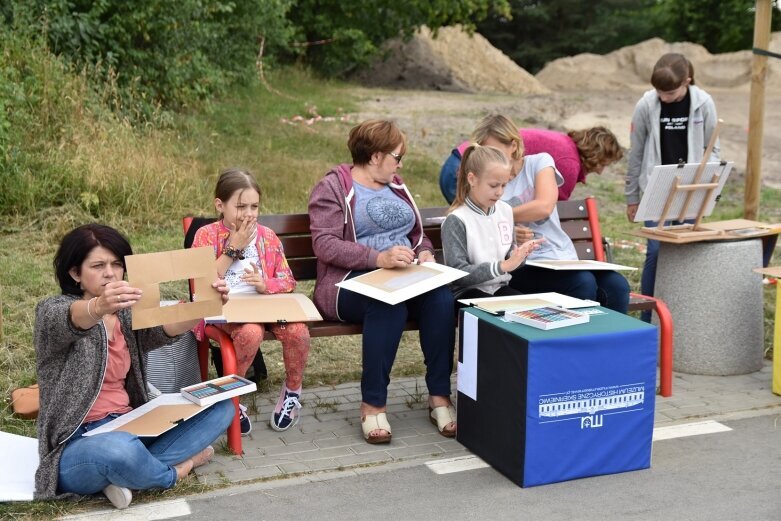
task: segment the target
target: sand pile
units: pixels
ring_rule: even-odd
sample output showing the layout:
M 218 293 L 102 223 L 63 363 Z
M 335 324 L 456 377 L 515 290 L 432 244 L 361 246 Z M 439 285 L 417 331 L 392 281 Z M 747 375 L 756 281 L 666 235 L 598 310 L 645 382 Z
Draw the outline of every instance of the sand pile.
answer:
M 549 90 L 530 74 L 493 46 L 479 34 L 469 35 L 459 26 L 441 28 L 434 39 L 429 29 L 424 27 L 408 42 L 396 38 L 384 45 L 386 59 L 379 59 L 371 66 L 357 73 L 355 77 L 360 82 L 370 86 L 385 86 L 415 89 L 430 89 L 461 92 L 495 92 L 513 94 L 545 94 Z
M 660 56 L 668 52 L 679 52 L 687 56 L 694 65 L 696 83 L 705 87 L 748 89 L 750 85 L 752 52 L 747 50 L 731 53 L 711 54 L 701 45 L 686 42 L 668 43 L 657 37 L 635 45 L 622 48 L 605 55 L 598 55 L 587 53 L 555 60 L 547 64 L 535 77 L 543 84 L 552 90 L 609 90 L 629 88 L 649 88 L 652 68 Z M 781 60 L 769 58 L 766 89 L 781 88 Z M 781 32 L 772 34 L 770 50 L 777 53 L 781 52 Z

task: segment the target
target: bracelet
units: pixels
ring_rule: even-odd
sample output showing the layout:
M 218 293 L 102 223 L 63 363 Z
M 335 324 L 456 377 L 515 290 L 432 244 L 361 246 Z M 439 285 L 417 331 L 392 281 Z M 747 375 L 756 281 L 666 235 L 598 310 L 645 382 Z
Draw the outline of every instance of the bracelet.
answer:
M 97 317 L 93 315 L 90 309 L 90 304 L 98 298 L 99 297 L 92 297 L 87 303 L 87 312 L 90 317 L 98 323 L 101 319 L 99 316 Z M 96 309 L 96 313 L 97 311 L 97 304 L 95 305 Z
M 236 260 L 244 260 L 244 250 L 235 248 L 231 246 L 226 246 L 223 251 L 223 253 L 230 258 Z

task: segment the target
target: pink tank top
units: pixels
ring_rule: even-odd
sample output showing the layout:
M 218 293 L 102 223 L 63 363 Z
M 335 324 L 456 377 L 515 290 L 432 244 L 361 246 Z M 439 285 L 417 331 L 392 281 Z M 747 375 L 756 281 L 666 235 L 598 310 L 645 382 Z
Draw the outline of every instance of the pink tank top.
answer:
M 121 330 L 118 318 L 114 325 L 113 340 L 108 341 L 108 361 L 102 385 L 98 397 L 84 420 L 85 423 L 102 419 L 111 413 L 123 414 L 132 410 L 129 404 L 129 397 L 125 388 L 125 380 L 130 367 L 130 357 L 126 342 Z

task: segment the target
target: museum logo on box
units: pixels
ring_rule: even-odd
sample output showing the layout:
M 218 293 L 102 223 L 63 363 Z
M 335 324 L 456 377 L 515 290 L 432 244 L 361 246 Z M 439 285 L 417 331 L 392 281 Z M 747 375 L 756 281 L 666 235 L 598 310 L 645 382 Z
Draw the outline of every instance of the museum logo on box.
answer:
M 604 425 L 604 416 L 642 411 L 645 399 L 645 382 L 575 390 L 565 392 L 540 395 L 539 402 L 539 424 L 554 423 L 564 421 L 580 421 L 581 429 L 598 428 Z

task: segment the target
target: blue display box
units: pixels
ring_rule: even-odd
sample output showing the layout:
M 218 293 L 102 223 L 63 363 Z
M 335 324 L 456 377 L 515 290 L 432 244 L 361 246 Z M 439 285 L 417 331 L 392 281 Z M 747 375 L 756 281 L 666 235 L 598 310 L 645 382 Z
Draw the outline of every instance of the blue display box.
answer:
M 505 322 L 500 318 L 473 308 L 466 308 L 459 315 L 458 422 L 457 441 L 522 487 L 533 486 L 585 477 L 650 468 L 656 384 L 657 344 L 657 327 L 601 307 L 605 314 L 590 316 L 590 323 L 545 331 L 515 323 Z

